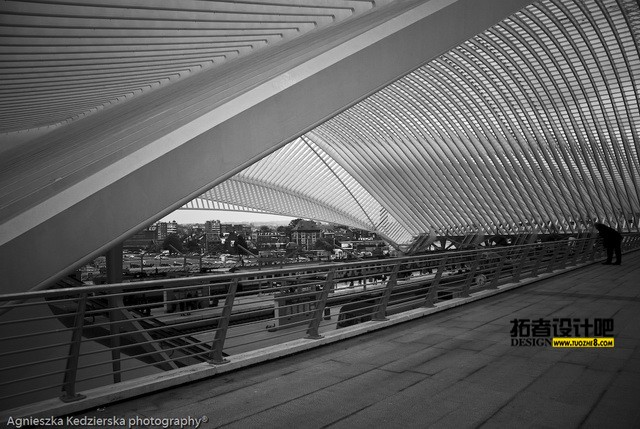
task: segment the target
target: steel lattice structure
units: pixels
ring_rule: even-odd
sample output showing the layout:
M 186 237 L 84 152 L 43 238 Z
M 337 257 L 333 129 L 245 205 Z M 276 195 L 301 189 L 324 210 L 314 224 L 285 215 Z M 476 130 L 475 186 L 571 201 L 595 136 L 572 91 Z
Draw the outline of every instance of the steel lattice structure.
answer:
M 553 227 L 576 232 L 596 219 L 626 228 L 635 228 L 640 211 L 638 154 L 640 117 L 638 82 L 640 75 L 638 2 L 632 1 L 600 0 L 548 0 L 536 2 L 346 110 L 186 205 L 186 208 L 225 208 L 219 204 L 235 204 L 266 212 L 309 217 L 375 230 L 396 244 L 404 244 L 423 231 L 491 232 Z
M 312 218 L 373 230 L 399 247 L 441 234 L 514 232 L 533 229 L 580 230 L 596 219 L 625 230 L 637 228 L 640 213 L 638 148 L 640 115 L 638 92 L 640 7 L 635 0 L 190 0 L 168 0 L 6 0 L 0 11 L 0 261 L 0 276 L 10 290 L 42 288 L 86 262 L 109 251 L 137 231 L 181 207 L 237 209 Z M 25 270 L 21 257 L 35 252 L 32 266 Z
M 82 0 L 39 0 L 35 1 L 5 1 L 0 11 L 1 65 L 0 111 L 2 115 L 0 133 L 58 127 L 220 65 L 252 54 L 264 48 L 283 43 L 372 10 L 375 2 L 327 0 L 265 2 L 261 1 L 222 1 L 184 0 L 179 2 L 136 0 L 132 1 L 112 0 L 97 2 Z M 389 2 L 384 0 L 378 6 Z

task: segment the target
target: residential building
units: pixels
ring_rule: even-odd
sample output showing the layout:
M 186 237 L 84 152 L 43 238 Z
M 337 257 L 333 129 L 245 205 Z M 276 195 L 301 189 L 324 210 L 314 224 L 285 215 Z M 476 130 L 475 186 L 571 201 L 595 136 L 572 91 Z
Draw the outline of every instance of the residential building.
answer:
M 164 222 L 158 222 L 156 225 L 156 239 L 159 240 L 165 240 L 168 234 L 168 223 Z
M 316 223 L 312 221 L 300 220 L 291 231 L 291 240 L 302 249 L 307 250 L 311 250 L 317 240 L 321 237 L 322 231 L 316 224 Z

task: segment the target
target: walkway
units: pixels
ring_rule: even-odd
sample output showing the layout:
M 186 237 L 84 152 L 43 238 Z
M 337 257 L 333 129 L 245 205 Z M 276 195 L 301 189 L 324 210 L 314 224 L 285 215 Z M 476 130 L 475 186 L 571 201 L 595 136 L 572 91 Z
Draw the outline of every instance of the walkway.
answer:
M 640 251 L 626 256 L 623 266 L 595 265 L 451 310 L 295 355 L 158 393 L 112 405 L 87 414 L 92 416 L 198 418 L 206 415 L 209 421 L 200 427 L 261 428 L 307 428 L 484 427 L 554 427 L 623 428 L 640 427 L 640 307 Z M 516 319 L 534 319 L 572 318 L 580 321 L 613 318 L 615 348 L 556 348 L 540 346 L 511 347 L 511 320 Z

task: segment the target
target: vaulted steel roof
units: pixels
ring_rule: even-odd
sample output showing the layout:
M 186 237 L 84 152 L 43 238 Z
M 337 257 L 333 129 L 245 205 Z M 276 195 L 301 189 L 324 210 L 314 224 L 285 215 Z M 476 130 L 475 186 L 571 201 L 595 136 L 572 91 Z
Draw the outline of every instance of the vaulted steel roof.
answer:
M 333 221 L 376 231 L 397 245 L 408 244 L 420 234 L 549 227 L 574 230 L 595 219 L 624 227 L 638 227 L 640 167 L 638 159 L 640 108 L 638 97 L 640 9 L 636 0 L 303 0 L 174 1 L 168 0 L 31 0 L 3 2 L 0 12 L 0 232 L 0 277 L 17 289 L 44 287 L 62 274 L 112 247 L 142 227 L 187 203 L 192 208 L 236 208 Z M 21 255 L 33 252 L 33 243 L 39 243 L 32 270 L 21 266 Z
M 41 128 L 48 130 L 222 64 L 228 61 L 250 55 L 261 49 L 292 40 L 311 31 L 316 31 L 362 14 L 389 1 L 336 0 L 274 1 L 253 0 L 235 1 L 183 0 L 179 1 L 111 0 L 96 2 L 81 0 L 8 0 L 2 2 L 0 13 L 0 118 L 0 133 L 15 132 Z
M 242 205 L 281 214 L 300 215 L 373 229 L 400 245 L 423 232 L 520 230 L 550 226 L 574 232 L 596 218 L 627 228 L 640 217 L 640 167 L 638 157 L 640 117 L 638 93 L 640 74 L 639 40 L 640 10 L 636 1 L 596 0 L 546 0 L 535 2 L 502 22 L 435 59 L 312 130 L 289 145 L 204 194 L 201 199 Z

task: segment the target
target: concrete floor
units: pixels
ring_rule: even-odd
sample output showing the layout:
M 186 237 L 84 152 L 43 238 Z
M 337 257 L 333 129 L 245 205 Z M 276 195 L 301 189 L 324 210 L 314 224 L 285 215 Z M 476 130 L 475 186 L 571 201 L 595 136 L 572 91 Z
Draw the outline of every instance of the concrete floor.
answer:
M 626 255 L 623 266 L 594 265 L 467 305 L 337 343 L 154 394 L 114 404 L 79 416 L 139 418 L 208 418 L 203 428 L 369 428 L 481 427 L 558 428 L 636 428 L 640 425 L 640 252 Z M 540 319 L 567 318 L 585 320 L 613 318 L 615 348 L 556 348 L 540 346 L 518 347 L 511 345 L 511 321 L 516 318 Z

